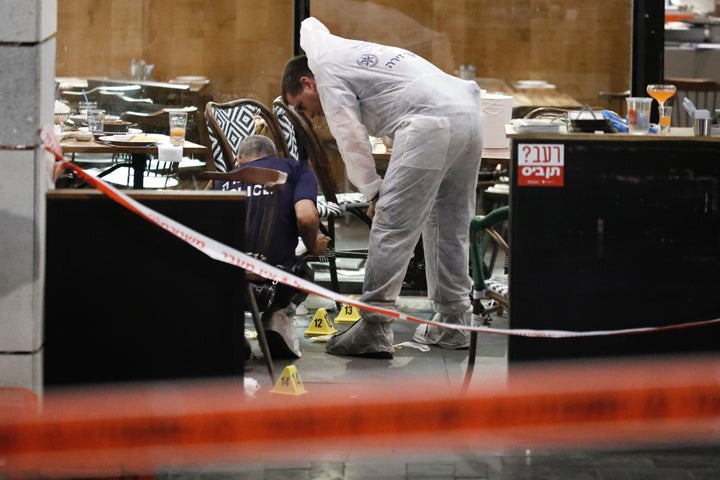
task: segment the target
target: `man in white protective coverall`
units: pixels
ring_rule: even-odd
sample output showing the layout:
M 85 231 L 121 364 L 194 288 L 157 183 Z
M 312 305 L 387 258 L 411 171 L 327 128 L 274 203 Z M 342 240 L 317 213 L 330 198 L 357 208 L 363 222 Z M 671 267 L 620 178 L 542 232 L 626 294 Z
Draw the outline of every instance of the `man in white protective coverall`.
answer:
M 480 109 L 480 90 L 477 84 L 447 74 L 417 55 L 403 49 L 333 36 L 317 19 L 311 17 L 302 22 L 300 43 L 307 56 L 294 57 L 286 65 L 282 80 L 283 100 L 310 118 L 324 115 L 345 163 L 349 180 L 372 202 L 368 212 L 373 218 L 361 301 L 391 309 L 395 306 L 414 247 L 422 233 L 428 291 L 435 313 L 432 320 L 453 324 L 469 324 L 471 282 L 469 274 L 468 243 L 470 221 L 475 212 L 476 187 L 482 152 L 482 117 Z M 366 311 L 352 327 L 328 340 L 327 351 L 333 354 L 392 359 L 394 353 L 391 317 Z M 468 331 L 422 324 L 412 337 L 416 341 L 451 349 L 466 348 L 469 343 Z M 384 180 L 377 174 L 368 135 L 393 138 L 393 149 Z

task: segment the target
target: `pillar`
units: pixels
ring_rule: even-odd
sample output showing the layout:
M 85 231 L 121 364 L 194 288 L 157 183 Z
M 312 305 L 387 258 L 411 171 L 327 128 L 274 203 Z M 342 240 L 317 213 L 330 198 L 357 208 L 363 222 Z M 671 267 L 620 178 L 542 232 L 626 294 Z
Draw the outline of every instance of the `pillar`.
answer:
M 57 0 L 1 0 L 0 8 L 0 120 L 0 387 L 12 386 L 29 388 L 38 393 L 42 390 L 42 373 L 45 219 L 45 194 L 47 190 L 46 160 L 41 146 L 38 131 L 40 126 L 53 123 L 54 97 L 55 35 L 57 23 Z

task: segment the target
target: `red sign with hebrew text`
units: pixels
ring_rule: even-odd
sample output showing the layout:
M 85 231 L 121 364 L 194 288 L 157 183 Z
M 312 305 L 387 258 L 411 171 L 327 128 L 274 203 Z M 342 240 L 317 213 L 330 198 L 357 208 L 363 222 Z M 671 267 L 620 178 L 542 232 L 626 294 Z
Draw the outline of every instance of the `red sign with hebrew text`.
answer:
M 556 187 L 560 187 L 564 185 L 564 144 L 518 144 L 518 186 Z

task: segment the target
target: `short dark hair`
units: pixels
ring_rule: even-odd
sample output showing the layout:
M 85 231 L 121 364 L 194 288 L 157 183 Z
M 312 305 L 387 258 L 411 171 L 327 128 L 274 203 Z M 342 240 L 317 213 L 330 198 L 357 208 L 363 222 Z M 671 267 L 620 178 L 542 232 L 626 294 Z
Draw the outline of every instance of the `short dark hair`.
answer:
M 283 103 L 287 103 L 287 94 L 296 95 L 302 92 L 303 87 L 300 81 L 301 77 L 309 77 L 314 78 L 314 75 L 308 65 L 308 58 L 304 55 L 299 55 L 289 60 L 286 65 L 283 72 L 281 84 L 282 88 L 282 99 Z

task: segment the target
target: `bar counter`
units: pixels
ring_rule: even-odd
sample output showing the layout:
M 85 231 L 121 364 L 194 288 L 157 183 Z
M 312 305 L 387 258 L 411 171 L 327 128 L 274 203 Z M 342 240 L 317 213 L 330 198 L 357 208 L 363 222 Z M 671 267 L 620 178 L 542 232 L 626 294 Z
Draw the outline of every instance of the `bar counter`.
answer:
M 676 129 L 670 136 L 613 134 L 508 134 L 511 138 L 510 239 L 510 323 L 512 329 L 595 331 L 665 326 L 720 318 L 720 137 L 693 137 L 688 129 Z M 581 358 L 718 352 L 719 325 L 713 325 L 648 333 L 562 339 L 511 337 L 509 343 L 509 363 Z

